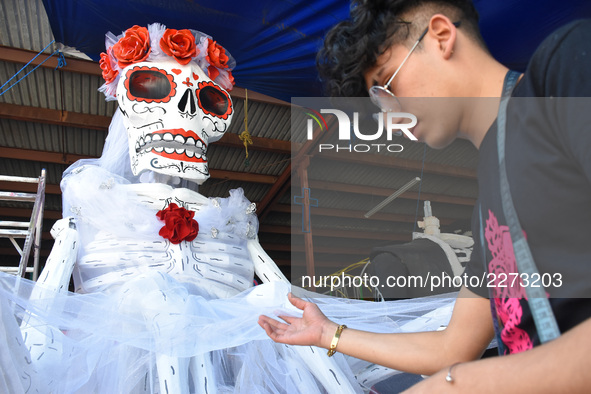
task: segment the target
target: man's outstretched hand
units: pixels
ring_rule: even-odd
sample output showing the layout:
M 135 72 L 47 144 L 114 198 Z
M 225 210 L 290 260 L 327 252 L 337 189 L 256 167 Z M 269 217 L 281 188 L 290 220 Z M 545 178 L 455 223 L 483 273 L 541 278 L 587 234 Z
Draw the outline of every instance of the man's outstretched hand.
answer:
M 288 299 L 294 306 L 303 311 L 303 316 L 300 318 L 288 316 L 278 316 L 287 323 L 284 323 L 263 315 L 260 316 L 258 323 L 275 342 L 283 343 L 293 345 L 309 345 L 327 348 L 330 346 L 330 342 L 338 325 L 330 321 L 320 310 L 316 304 L 305 301 L 288 293 Z

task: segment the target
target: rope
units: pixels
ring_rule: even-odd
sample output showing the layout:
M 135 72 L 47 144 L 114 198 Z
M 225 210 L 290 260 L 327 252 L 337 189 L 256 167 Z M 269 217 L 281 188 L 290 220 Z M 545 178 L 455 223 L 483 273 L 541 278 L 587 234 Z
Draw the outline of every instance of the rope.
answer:
M 21 81 L 43 64 L 50 58 L 54 55 L 57 54 L 59 58 L 58 61 L 58 65 L 56 69 L 62 67 L 66 65 L 65 59 L 62 53 L 58 50 L 56 50 L 44 60 L 27 73 L 13 84 L 4 90 L 0 92 L 0 96 L 1 96 L 15 86 Z M 19 70 L 8 80 L 0 87 L 0 91 L 1 90 L 20 73 L 29 65 L 40 55 L 51 45 L 56 41 L 52 40 L 47 46 L 36 55 L 26 64 Z
M 58 51 L 58 64 L 56 67 L 56 71 L 58 68 L 62 68 L 66 66 L 67 64 L 67 63 L 63 54 L 61 51 Z
M 242 141 L 245 148 L 245 167 L 248 167 L 250 163 L 249 161 L 248 144 L 252 145 L 253 143 L 251 136 L 248 130 L 248 111 L 247 107 L 248 103 L 248 96 L 247 89 L 245 89 L 244 115 L 244 121 L 245 129 L 239 136 L 240 140 Z

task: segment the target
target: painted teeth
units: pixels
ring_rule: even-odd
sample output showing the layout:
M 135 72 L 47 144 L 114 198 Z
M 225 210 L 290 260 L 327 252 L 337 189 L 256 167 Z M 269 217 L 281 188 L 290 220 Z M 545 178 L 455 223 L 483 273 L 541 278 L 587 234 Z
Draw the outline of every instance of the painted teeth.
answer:
M 161 152 L 165 152 L 169 154 L 175 153 L 180 155 L 184 154 L 189 158 L 204 159 L 202 160 L 207 161 L 207 159 L 205 155 L 191 150 L 167 148 L 161 147 L 155 147 L 153 148 L 149 148 L 142 151 L 144 153 L 148 153 L 153 150 L 154 151 L 161 153 Z
M 183 154 L 183 153 L 190 157 L 200 157 L 206 153 L 207 145 L 202 140 L 191 137 L 186 138 L 181 135 L 174 135 L 171 133 L 166 133 L 164 134 L 150 134 L 140 137 L 136 143 L 135 148 L 137 152 L 144 150 L 148 152 L 153 149 L 157 152 L 161 152 Z M 162 147 L 149 146 L 152 145 L 159 145 L 163 142 Z

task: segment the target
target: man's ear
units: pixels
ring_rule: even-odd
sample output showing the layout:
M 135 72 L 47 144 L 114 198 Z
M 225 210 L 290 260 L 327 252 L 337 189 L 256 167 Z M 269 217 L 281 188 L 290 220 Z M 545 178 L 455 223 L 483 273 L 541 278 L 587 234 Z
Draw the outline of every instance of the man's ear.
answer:
M 452 56 L 456 42 L 457 34 L 457 28 L 449 18 L 441 14 L 434 14 L 430 20 L 428 33 L 432 39 L 436 40 L 443 57 L 447 60 Z

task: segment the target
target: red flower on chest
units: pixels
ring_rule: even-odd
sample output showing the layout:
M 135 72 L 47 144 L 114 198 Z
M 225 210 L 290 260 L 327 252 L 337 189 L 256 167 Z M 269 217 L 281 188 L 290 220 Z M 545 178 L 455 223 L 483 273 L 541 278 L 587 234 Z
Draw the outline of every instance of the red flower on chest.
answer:
M 174 244 L 178 244 L 184 240 L 189 242 L 195 239 L 199 230 L 199 226 L 196 220 L 193 219 L 195 212 L 186 209 L 182 207 L 178 207 L 175 203 L 171 203 L 168 207 L 158 212 L 156 215 L 161 221 L 164 221 L 164 226 L 159 230 L 159 235 L 169 240 Z

